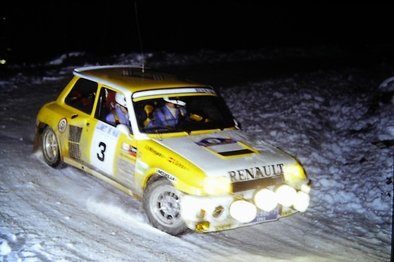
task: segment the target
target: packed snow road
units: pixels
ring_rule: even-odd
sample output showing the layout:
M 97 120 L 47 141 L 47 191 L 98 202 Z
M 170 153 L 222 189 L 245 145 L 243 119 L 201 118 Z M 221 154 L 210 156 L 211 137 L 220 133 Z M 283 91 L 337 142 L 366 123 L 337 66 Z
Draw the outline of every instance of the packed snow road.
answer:
M 298 75 L 286 72 L 274 78 L 265 77 L 248 82 L 217 86 L 236 117 L 241 123 L 244 129 L 261 139 L 280 147 L 298 158 L 313 181 L 311 207 L 305 212 L 273 222 L 221 232 L 205 234 L 190 232 L 178 237 L 168 235 L 150 226 L 139 202 L 91 176 L 73 168 L 52 169 L 46 165 L 40 152 L 32 152 L 35 116 L 40 106 L 55 97 L 69 79 L 73 67 L 58 66 L 35 75 L 24 73 L 10 75 L 0 82 L 0 89 L 3 94 L 0 111 L 0 256 L 3 261 L 248 261 L 390 261 L 392 226 L 392 178 L 394 129 L 392 96 L 394 87 L 378 88 L 382 75 L 365 74 L 364 68 L 304 72 Z M 165 68 L 168 63 L 188 64 L 208 55 L 204 54 L 191 57 L 170 56 L 156 60 L 154 54 L 150 58 L 155 66 Z M 137 59 L 137 55 L 115 58 L 113 62 L 130 63 Z M 219 76 L 212 81 L 221 83 Z
M 18 148 L 13 145 L 2 144 L 2 148 L 14 148 L 14 152 L 7 153 L 18 158 L 17 164 L 10 158 L 8 162 L 9 166 L 3 176 L 7 177 L 7 187 L 1 185 L 2 210 L 1 214 L 3 243 L 7 242 L 11 251 L 7 256 L 8 261 L 21 258 L 27 261 L 200 261 L 209 259 L 211 261 L 245 261 L 245 259 L 266 259 L 266 261 L 347 261 L 359 261 L 380 261 L 378 254 L 368 254 L 363 252 L 374 246 L 374 242 L 355 242 L 345 236 L 347 230 L 311 214 L 298 215 L 274 222 L 217 233 L 207 234 L 188 233 L 180 237 L 174 237 L 163 233 L 151 227 L 146 220 L 140 203 L 87 175 L 75 169 L 68 167 L 61 170 L 55 170 L 47 167 L 39 154 L 21 156 Z

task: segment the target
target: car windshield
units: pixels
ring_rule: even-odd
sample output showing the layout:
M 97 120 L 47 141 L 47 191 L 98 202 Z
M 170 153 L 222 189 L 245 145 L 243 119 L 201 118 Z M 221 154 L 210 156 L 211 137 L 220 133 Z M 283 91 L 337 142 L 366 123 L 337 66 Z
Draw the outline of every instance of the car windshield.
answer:
M 134 107 L 140 131 L 144 133 L 150 133 L 154 134 L 159 133 L 182 132 L 183 131 L 188 132 L 200 130 L 221 129 L 234 127 L 235 123 L 232 115 L 222 98 L 210 95 L 197 95 L 192 96 L 173 96 L 141 100 L 134 102 Z

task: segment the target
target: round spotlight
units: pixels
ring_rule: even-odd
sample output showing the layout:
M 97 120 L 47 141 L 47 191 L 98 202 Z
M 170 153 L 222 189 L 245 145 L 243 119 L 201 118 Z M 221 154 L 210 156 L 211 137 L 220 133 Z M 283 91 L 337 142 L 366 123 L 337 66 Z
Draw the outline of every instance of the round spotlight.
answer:
M 305 193 L 309 194 L 311 190 L 311 187 L 309 185 L 305 184 L 304 183 L 301 187 L 301 191 L 305 192 Z
M 252 221 L 256 217 L 257 211 L 257 210 L 256 206 L 244 200 L 238 200 L 234 202 L 233 202 L 230 207 L 230 215 L 235 219 L 243 223 L 247 223 Z
M 275 192 L 279 203 L 285 207 L 289 207 L 293 204 L 297 193 L 295 189 L 287 185 L 283 185 L 279 187 Z
M 277 206 L 278 202 L 276 196 L 274 192 L 268 189 L 262 189 L 257 192 L 254 197 L 254 201 L 257 207 L 265 211 L 271 211 Z
M 294 203 L 294 208 L 299 211 L 302 212 L 306 211 L 307 207 L 308 208 L 310 202 L 310 198 L 309 195 L 304 192 L 300 191 L 298 192 L 297 192 Z

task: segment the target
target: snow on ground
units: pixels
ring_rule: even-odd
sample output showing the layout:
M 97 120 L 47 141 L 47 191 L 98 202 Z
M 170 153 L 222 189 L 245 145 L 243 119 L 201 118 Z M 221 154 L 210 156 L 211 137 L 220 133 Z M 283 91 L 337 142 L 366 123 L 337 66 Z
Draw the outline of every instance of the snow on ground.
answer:
M 107 59 L 105 63 L 137 64 L 145 59 L 151 67 L 186 73 L 197 80 L 219 83 L 217 88 L 244 129 L 256 136 L 257 141 L 264 140 L 296 156 L 304 166 L 313 183 L 311 206 L 306 212 L 273 222 L 216 233 L 202 234 L 189 232 L 179 238 L 162 233 L 149 225 L 139 202 L 90 176 L 73 168 L 53 169 L 45 165 L 40 152 L 32 153 L 35 116 L 42 104 L 54 98 L 68 81 L 75 66 L 80 66 L 85 57 L 83 53 L 66 54 L 40 67 L 16 66 L 0 80 L 1 99 L 0 107 L 0 261 L 272 261 L 390 261 L 392 233 L 394 114 L 394 83 L 381 83 L 394 74 L 394 70 L 387 64 L 378 64 L 389 75 L 368 71 L 365 67 L 347 66 L 291 72 L 285 71 L 280 74 L 262 74 L 260 78 L 258 68 L 249 81 L 241 76 L 250 76 L 249 68 L 238 68 L 236 62 L 273 61 L 279 53 L 253 53 L 242 50 L 231 53 L 202 50 L 194 55 L 167 53 L 148 54 L 143 57 L 137 54 L 121 55 Z M 293 58 L 304 58 L 305 52 L 293 52 Z M 227 81 L 235 75 L 243 81 Z M 81 65 L 92 65 L 87 61 Z M 226 69 L 214 71 L 222 66 Z

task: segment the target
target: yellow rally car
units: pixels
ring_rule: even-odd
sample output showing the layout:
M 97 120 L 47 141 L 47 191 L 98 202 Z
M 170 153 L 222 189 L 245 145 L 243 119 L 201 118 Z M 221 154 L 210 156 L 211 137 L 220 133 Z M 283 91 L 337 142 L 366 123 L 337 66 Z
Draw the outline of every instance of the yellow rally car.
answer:
M 41 146 L 44 159 L 53 168 L 65 163 L 85 171 L 142 200 L 144 209 L 151 225 L 170 234 L 177 235 L 189 228 L 198 232 L 208 232 L 229 229 L 278 219 L 298 211 L 303 212 L 308 208 L 310 185 L 303 168 L 297 160 L 280 150 L 261 141 L 257 141 L 241 131 L 223 100 L 212 87 L 179 79 L 171 75 L 127 66 L 99 66 L 74 69 L 73 77 L 55 101 L 45 104 L 38 113 L 36 123 L 36 143 Z

